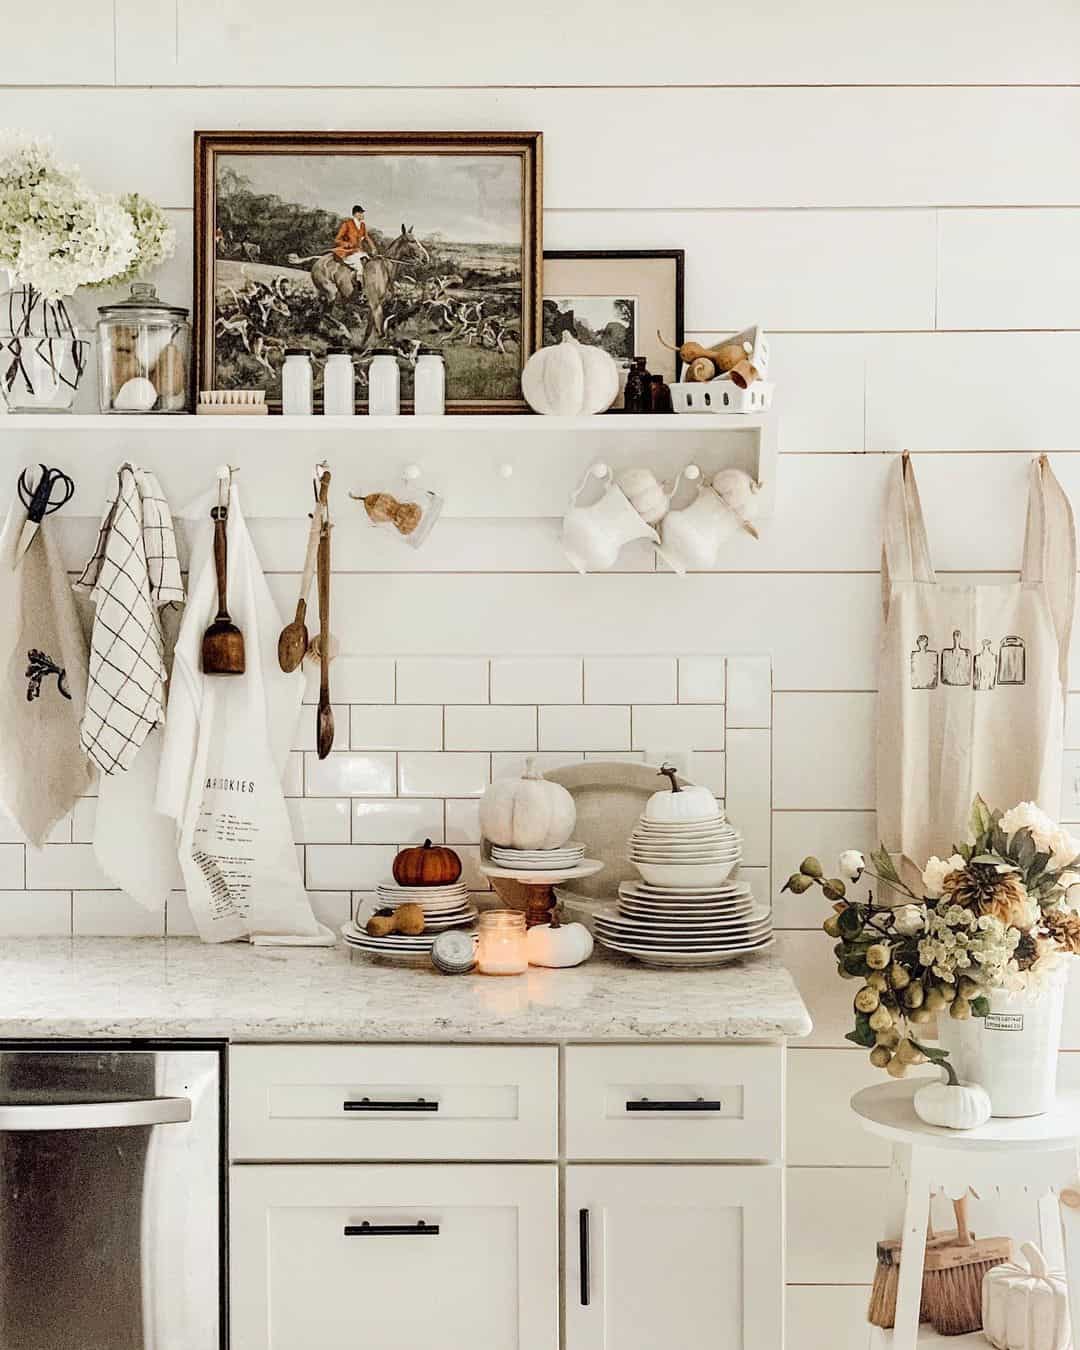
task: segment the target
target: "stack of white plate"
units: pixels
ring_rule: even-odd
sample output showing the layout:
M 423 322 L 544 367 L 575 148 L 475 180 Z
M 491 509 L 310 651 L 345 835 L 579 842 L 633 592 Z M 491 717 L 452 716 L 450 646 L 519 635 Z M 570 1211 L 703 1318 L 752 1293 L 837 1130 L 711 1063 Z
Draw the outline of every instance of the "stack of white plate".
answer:
M 620 885 L 618 907 L 598 911 L 595 917 L 595 937 L 602 945 L 652 966 L 675 967 L 716 965 L 767 949 L 774 941 L 770 910 L 756 905 L 749 887 L 736 883 L 722 883 L 699 887 L 661 886 L 645 882 L 625 882 Z
M 640 818 L 630 838 L 628 858 L 646 881 L 664 887 L 705 886 L 723 883 L 737 867 L 741 857 L 741 835 L 727 823 L 718 809 L 714 815 L 689 821 L 656 822 Z
M 555 871 L 571 869 L 583 862 L 585 855 L 585 844 L 576 842 L 571 842 L 561 847 L 552 849 L 525 850 L 493 845 L 491 851 L 492 861 L 497 865 L 511 870 L 534 871 Z
M 465 885 L 461 881 L 448 885 L 420 887 L 401 886 L 390 879 L 377 885 L 377 895 L 380 908 L 389 907 L 395 909 L 406 903 L 420 905 L 425 914 L 425 932 L 421 937 L 428 938 L 447 928 L 464 927 L 475 921 L 478 911 L 471 903 Z M 382 941 L 382 939 L 368 939 L 372 941 Z
M 416 964 L 429 962 L 432 946 L 438 933 L 430 930 L 416 937 L 397 934 L 392 934 L 382 937 L 374 937 L 350 921 L 343 925 L 340 931 L 347 947 L 371 956 L 378 956 L 397 963 Z

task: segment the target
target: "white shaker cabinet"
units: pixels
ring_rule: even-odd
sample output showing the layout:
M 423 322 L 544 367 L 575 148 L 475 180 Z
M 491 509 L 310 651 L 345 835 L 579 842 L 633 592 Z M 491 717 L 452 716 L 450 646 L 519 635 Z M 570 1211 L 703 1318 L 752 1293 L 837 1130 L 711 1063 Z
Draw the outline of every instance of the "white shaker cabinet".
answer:
M 666 1346 L 689 1350 L 770 1350 L 783 1344 L 782 1169 L 774 1166 L 596 1166 L 568 1165 L 565 1194 L 566 1312 L 565 1350 L 653 1350 Z
M 420 1350 L 424 1347 L 460 1347 L 466 1350 L 555 1350 L 558 1345 L 558 1170 L 552 1165 L 249 1165 L 231 1169 L 231 1350 Z

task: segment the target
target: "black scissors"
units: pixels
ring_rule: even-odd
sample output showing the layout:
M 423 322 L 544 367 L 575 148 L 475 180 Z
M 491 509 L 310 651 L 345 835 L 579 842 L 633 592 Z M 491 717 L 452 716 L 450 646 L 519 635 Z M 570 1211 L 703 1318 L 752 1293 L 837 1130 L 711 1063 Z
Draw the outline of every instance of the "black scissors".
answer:
M 35 487 L 30 470 L 24 469 L 18 480 L 18 491 L 20 499 L 27 510 L 27 519 L 20 536 L 18 557 L 22 557 L 30 545 L 44 516 L 58 510 L 70 500 L 76 490 L 73 479 L 62 471 L 39 464 L 41 474 Z

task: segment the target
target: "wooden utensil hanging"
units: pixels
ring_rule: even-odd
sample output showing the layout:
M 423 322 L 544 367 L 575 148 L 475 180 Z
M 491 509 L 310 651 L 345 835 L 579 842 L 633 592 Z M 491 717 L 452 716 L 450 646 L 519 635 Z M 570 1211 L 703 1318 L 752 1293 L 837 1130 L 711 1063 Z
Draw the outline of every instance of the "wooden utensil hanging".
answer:
M 228 501 L 231 488 L 231 470 L 227 477 L 219 477 L 219 504 L 211 510 L 211 517 L 214 523 L 214 554 L 218 599 L 218 610 L 215 620 L 205 631 L 202 642 L 202 670 L 207 675 L 241 675 L 245 673 L 245 655 L 243 634 L 230 618 L 227 607 L 227 535 Z
M 320 632 L 319 637 L 320 687 L 317 714 L 317 751 L 319 759 L 325 759 L 332 750 L 334 739 L 334 720 L 329 691 L 330 641 L 330 579 L 331 571 L 330 548 L 330 532 L 331 528 L 328 513 L 323 512 L 318 548 L 317 565 Z M 328 487 L 329 473 L 325 473 L 324 480 Z
M 322 530 L 322 524 L 326 514 L 330 473 L 325 469 L 320 479 L 318 496 L 311 520 L 298 600 L 294 620 L 283 628 L 278 640 L 278 659 L 281 670 L 289 674 L 299 667 L 308 649 L 309 636 L 306 624 L 307 598 L 311 587 Z

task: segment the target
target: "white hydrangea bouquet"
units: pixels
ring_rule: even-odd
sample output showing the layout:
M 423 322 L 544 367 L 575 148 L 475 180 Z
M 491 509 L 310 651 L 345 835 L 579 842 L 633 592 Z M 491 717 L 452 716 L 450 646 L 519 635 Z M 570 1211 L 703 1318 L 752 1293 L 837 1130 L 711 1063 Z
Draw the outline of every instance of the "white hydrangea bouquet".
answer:
M 93 191 L 75 170 L 60 164 L 50 143 L 17 133 L 0 133 L 0 266 L 8 269 L 17 285 L 32 289 L 50 302 L 73 294 L 78 287 L 107 285 L 125 281 L 164 261 L 175 249 L 175 234 L 159 207 L 136 194 L 118 198 Z
M 807 857 L 782 889 L 799 895 L 818 885 L 834 909 L 822 926 L 836 942 L 834 949 L 840 977 L 863 981 L 853 999 L 855 1026 L 846 1039 L 869 1049 L 871 1062 L 899 1079 L 913 1064 L 945 1061 L 948 1051 L 921 1043 L 918 1029 L 940 1015 L 959 1020 L 987 1016 L 990 991 L 1000 988 L 1035 991 L 1066 954 L 1080 954 L 1080 919 L 1073 902 L 1080 894 L 1080 843 L 1035 805 L 1026 801 L 1007 811 L 991 810 L 978 795 L 971 810 L 969 842 L 955 846 L 949 859 L 930 857 L 923 871 L 921 895 L 902 882 L 884 846 L 872 853 L 869 867 L 861 853 L 850 849 L 840 856 L 840 877 L 827 878 L 817 858 Z M 865 873 L 908 900 L 900 905 L 848 898 L 848 886 L 858 883 Z

